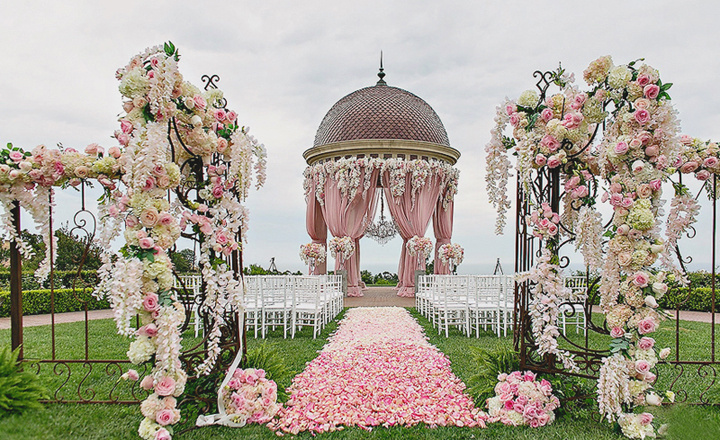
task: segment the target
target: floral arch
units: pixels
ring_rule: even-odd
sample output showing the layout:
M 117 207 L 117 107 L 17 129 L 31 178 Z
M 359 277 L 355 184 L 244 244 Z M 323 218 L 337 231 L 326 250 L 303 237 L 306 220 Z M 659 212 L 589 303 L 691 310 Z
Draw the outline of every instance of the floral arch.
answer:
M 151 363 L 151 371 L 139 384 L 149 395 L 140 407 L 144 417 L 138 432 L 145 439 L 168 438 L 181 418 L 176 399 L 183 395 L 188 377 L 207 374 L 220 366 L 215 364 L 222 349 L 242 355 L 241 335 L 244 330 L 243 283 L 240 274 L 242 244 L 248 224 L 243 202 L 252 186 L 261 187 L 265 178 L 265 148 L 238 124 L 236 112 L 227 109 L 222 92 L 215 87 L 216 76 L 204 78 L 207 83 L 204 92 L 184 79 L 178 70 L 179 52 L 172 43 L 146 49 L 117 71 L 123 111 L 115 137 L 119 145 L 106 148 L 91 143 L 83 152 L 70 148 L 52 149 L 41 145 L 28 152 L 10 145 L 0 152 L 0 201 L 4 206 L 3 226 L 24 256 L 32 252 L 15 230 L 12 216 L 22 208 L 31 214 L 45 239 L 47 254 L 36 276 L 44 280 L 51 267 L 56 237 L 51 236 L 49 212 L 55 187 L 80 186 L 93 179 L 105 189 L 100 205 L 101 229 L 95 240 L 104 248 L 103 265 L 99 271 L 101 281 L 94 293 L 110 300 L 119 333 L 132 338 L 127 355 L 133 364 Z M 169 254 L 180 236 L 199 242 L 203 294 L 195 299 L 207 326 L 205 340 L 187 354 L 181 350 L 181 329 L 187 325 L 186 309 L 194 305 L 179 301 Z M 111 241 L 122 237 L 125 243 L 118 255 L 111 251 Z M 133 325 L 134 317 L 139 316 L 139 329 Z
M 502 231 L 511 202 L 506 193 L 507 177 L 512 167 L 507 153 L 516 155 L 517 187 L 516 270 L 522 273 L 516 297 L 516 345 L 524 368 L 598 378 L 597 398 L 602 417 L 619 422 L 625 436 L 637 438 L 657 435 L 654 426 L 631 409 L 638 405 L 655 405 L 674 400 L 674 392 L 656 390 L 656 364 L 666 361 L 683 371 L 686 362 L 668 359 L 671 349 L 655 347 L 654 334 L 664 317 L 657 302 L 668 290 L 670 282 L 687 283 L 682 259 L 676 261 L 678 241 L 694 224 L 699 205 L 682 183 L 682 175 L 692 174 L 703 183 L 711 199 L 716 199 L 715 176 L 720 170 L 717 144 L 679 135 L 679 124 L 669 96 L 670 83 L 663 83 L 657 70 L 638 61 L 616 66 L 608 55 L 592 62 L 582 75 L 590 88 L 583 91 L 562 68 L 552 72 L 535 72 L 537 90 L 524 91 L 517 100 L 508 100 L 498 107 L 491 141 L 487 146 L 487 183 L 490 200 L 498 210 L 497 233 Z M 560 250 L 572 242 L 590 272 L 598 273 L 599 306 L 606 317 L 600 325 L 589 321 L 590 330 L 611 336 L 609 349 L 593 349 L 564 339 L 557 328 L 561 304 L 577 301 L 562 282 L 563 269 L 570 263 Z M 667 182 L 676 190 L 666 220 L 662 219 L 663 187 Z M 597 209 L 598 202 L 612 207 L 612 218 L 605 223 Z M 698 363 L 700 375 L 704 364 L 713 369 L 714 360 Z M 592 299 L 585 302 L 585 313 L 592 314 Z M 509 125 L 512 135 L 503 134 Z M 551 85 L 560 89 L 550 94 Z

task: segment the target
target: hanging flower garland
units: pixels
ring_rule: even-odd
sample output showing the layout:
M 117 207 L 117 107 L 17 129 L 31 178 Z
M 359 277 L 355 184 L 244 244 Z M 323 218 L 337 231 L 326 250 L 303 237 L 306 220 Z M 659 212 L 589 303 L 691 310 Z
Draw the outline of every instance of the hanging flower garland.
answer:
M 303 186 L 307 197 L 314 186 L 315 196 L 319 203 L 323 206 L 325 196 L 324 191 L 326 179 L 331 178 L 335 180 L 342 195 L 349 198 L 361 189 L 361 193 L 364 198 L 371 185 L 371 179 L 373 172 L 377 170 L 382 174 L 388 173 L 391 193 L 396 197 L 400 197 L 405 193 L 408 173 L 410 177 L 410 188 L 413 204 L 417 193 L 427 182 L 433 176 L 439 177 L 441 183 L 444 209 L 453 200 L 457 190 L 459 171 L 447 163 L 435 160 L 408 160 L 397 158 L 382 159 L 378 158 L 358 158 L 352 157 L 317 164 L 307 167 L 304 173 L 304 182 Z

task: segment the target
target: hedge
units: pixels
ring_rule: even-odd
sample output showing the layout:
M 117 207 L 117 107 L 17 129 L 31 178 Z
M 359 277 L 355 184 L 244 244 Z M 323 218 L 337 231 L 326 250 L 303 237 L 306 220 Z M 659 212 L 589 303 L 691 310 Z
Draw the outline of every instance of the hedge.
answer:
M 77 279 L 77 271 L 54 271 L 53 276 L 56 289 L 72 289 L 72 283 Z M 38 289 L 50 289 L 50 284 L 49 278 L 40 286 L 32 272 L 23 272 L 22 277 L 23 289 L 31 290 Z M 97 271 L 93 270 L 89 270 L 80 272 L 80 279 L 78 279 L 76 289 L 84 286 L 96 286 L 99 282 Z M 10 279 L 10 271 L 0 271 L 0 285 L 3 289 L 9 289 Z
M 55 289 L 55 312 L 59 313 L 84 310 L 85 302 L 82 301 L 87 301 L 88 310 L 110 309 L 108 300 L 98 300 L 92 296 L 92 290 L 88 289 L 85 291 L 79 290 L 74 294 L 72 289 Z M 41 290 L 27 290 L 23 291 L 23 315 L 45 314 L 50 313 L 51 294 L 49 289 L 43 289 Z M 0 291 L 0 317 L 10 317 L 10 291 Z

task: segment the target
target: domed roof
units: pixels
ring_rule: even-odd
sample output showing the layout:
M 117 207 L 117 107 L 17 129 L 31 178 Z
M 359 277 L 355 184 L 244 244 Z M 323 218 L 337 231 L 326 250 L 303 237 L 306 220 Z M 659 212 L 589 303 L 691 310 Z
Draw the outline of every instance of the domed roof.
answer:
M 403 89 L 389 86 L 381 78 L 377 85 L 360 89 L 339 100 L 326 114 L 317 131 L 314 143 L 314 147 L 346 141 L 359 140 L 408 140 L 432 143 L 450 147 L 446 130 L 436 112 L 421 98 Z

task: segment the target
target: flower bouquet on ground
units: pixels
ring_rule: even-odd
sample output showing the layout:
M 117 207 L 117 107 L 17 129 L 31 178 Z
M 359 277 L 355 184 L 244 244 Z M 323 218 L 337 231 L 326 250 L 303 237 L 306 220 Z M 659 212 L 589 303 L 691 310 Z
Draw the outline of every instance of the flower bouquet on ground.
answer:
M 491 398 L 486 401 L 488 407 L 489 421 L 498 422 L 512 426 L 528 425 L 532 427 L 539 427 L 552 423 L 555 418 L 553 411 L 559 407 L 559 399 L 552 394 L 552 386 L 545 378 L 537 382 L 535 374 L 529 371 L 524 372 L 516 371 L 509 374 L 502 373 L 498 377 L 499 381 L 495 387 L 496 396 Z
M 338 260 L 341 269 L 344 268 L 344 263 L 352 256 L 355 251 L 355 246 L 354 241 L 351 237 L 347 236 L 340 237 L 334 237 L 330 240 L 329 244 L 329 248 L 332 256 Z
M 303 262 L 309 265 L 309 270 L 310 274 L 312 274 L 317 263 L 321 263 L 325 261 L 326 257 L 326 253 L 324 245 L 320 243 L 310 243 L 300 246 L 300 256 Z
M 277 403 L 277 384 L 273 381 L 266 378 L 264 370 L 248 368 L 244 370 L 238 368 L 232 373 L 232 377 L 220 391 L 223 405 L 229 419 L 238 427 L 251 423 L 265 424 L 274 418 L 281 405 Z
M 421 263 L 427 260 L 427 259 L 433 250 L 433 245 L 431 239 L 424 237 L 420 237 L 416 235 L 407 241 L 407 250 L 410 255 L 418 257 L 418 267 L 421 267 Z
M 450 269 L 453 274 L 455 273 L 458 265 L 461 264 L 464 258 L 464 251 L 463 247 L 458 244 L 453 244 L 450 243 L 440 246 L 438 253 L 441 262 L 448 265 Z

